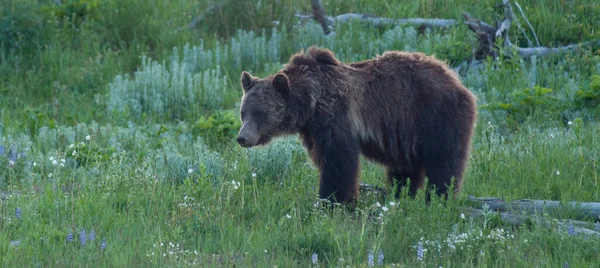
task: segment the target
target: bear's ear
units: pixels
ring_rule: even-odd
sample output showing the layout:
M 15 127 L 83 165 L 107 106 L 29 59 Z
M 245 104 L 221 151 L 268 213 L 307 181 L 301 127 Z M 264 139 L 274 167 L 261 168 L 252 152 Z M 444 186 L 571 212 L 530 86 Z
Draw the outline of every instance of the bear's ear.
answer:
M 272 86 L 278 91 L 282 93 L 288 93 L 290 85 L 288 77 L 284 74 L 282 73 L 276 74 L 272 81 Z
M 252 86 L 256 79 L 256 78 L 251 75 L 246 71 L 243 71 L 241 77 L 241 81 L 242 87 L 244 91 L 245 92 Z

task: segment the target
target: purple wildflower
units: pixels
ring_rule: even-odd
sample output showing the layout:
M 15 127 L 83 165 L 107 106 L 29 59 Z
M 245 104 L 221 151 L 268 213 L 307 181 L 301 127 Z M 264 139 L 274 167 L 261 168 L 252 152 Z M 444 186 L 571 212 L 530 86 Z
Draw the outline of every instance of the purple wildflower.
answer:
M 8 156 L 9 161 L 16 162 L 17 158 L 17 154 L 16 149 L 12 148 L 11 148 L 8 153 L 7 158 Z
M 423 244 L 420 240 L 417 247 L 417 258 L 420 262 L 421 261 L 424 259 L 424 254 L 425 250 L 423 246 Z
M 378 258 L 378 265 L 383 265 L 384 257 L 384 255 L 383 251 L 379 251 Z
M 318 260 L 318 257 L 316 253 L 313 253 L 312 256 L 312 262 L 313 264 L 317 264 Z
M 20 208 L 16 208 L 15 213 L 15 217 L 18 219 L 22 218 L 21 217 L 21 210 Z
M 568 263 L 569 262 L 564 262 L 563 267 L 564 268 L 569 268 L 570 267 Z
M 96 234 L 94 230 L 92 229 L 88 235 L 88 240 L 90 241 L 94 241 L 96 237 Z
M 5 150 L 4 146 L 0 146 L 0 156 L 4 156 L 5 152 Z
M 369 250 L 368 257 L 368 267 L 373 267 L 374 265 L 374 258 L 373 251 L 371 250 Z
M 14 241 L 10 241 L 10 246 L 15 247 L 19 246 L 20 244 L 20 240 L 12 240 Z
M 87 235 L 84 228 L 82 227 L 80 231 L 79 240 L 80 240 L 80 244 L 84 246 L 85 246 L 87 241 L 86 242 L 87 236 Z
M 68 242 L 72 242 L 73 240 L 73 234 L 71 230 L 69 230 L 69 232 L 66 237 L 66 241 Z
M 571 223 L 570 223 L 567 228 L 568 234 L 571 235 L 575 235 L 574 225 Z
M 103 238 L 101 243 L 100 245 L 100 249 L 103 250 L 106 248 L 107 244 L 105 239 Z

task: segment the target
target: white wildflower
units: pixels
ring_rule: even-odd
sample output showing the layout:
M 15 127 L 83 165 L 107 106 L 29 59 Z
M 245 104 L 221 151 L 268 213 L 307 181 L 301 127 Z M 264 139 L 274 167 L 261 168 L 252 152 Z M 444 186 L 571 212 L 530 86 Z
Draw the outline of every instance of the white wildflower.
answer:
M 252 177 L 256 177 L 257 175 L 254 171 L 252 174 Z
M 91 138 L 90 134 L 89 136 L 88 134 L 85 138 L 88 142 Z
M 69 148 L 73 148 L 75 145 L 74 144 L 70 144 L 69 147 Z
M 389 201 L 389 205 L 393 207 L 396 206 L 396 202 L 391 201 L 390 203 Z
M 287 214 L 286 213 L 286 218 L 290 219 L 293 217 L 291 215 Z
M 384 212 L 387 212 L 388 210 L 389 209 L 385 206 L 384 206 L 382 207 L 381 207 Z
M 52 164 L 55 165 L 59 164 L 58 163 L 58 161 L 54 159 L 53 161 L 52 159 Z
M 75 150 L 72 152 L 72 156 L 76 156 L 77 152 Z
M 574 123 L 572 121 L 568 121 L 567 125 L 568 124 L 570 126 Z
M 188 172 L 189 174 L 193 173 L 194 170 L 190 168 L 189 170 L 188 168 Z

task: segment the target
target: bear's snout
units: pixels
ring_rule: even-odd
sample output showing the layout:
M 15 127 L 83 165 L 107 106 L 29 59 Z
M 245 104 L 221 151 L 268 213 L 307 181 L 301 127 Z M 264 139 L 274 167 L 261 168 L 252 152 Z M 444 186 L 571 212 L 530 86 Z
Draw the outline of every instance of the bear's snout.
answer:
M 244 136 L 238 136 L 237 139 L 238 144 L 243 147 L 246 147 L 246 145 L 248 141 L 248 139 Z
M 258 143 L 259 137 L 256 132 L 257 131 L 254 131 L 253 127 L 246 123 L 244 123 L 241 128 L 238 134 L 237 138 L 237 142 L 240 146 L 248 148 L 254 146 Z

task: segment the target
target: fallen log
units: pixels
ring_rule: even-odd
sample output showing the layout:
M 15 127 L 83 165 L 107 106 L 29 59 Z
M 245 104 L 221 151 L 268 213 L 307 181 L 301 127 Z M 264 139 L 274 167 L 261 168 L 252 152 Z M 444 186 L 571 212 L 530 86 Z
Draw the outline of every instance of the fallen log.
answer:
M 559 233 L 566 233 L 570 235 L 576 235 L 591 236 L 596 238 L 600 238 L 600 226 L 596 223 L 593 230 L 587 227 L 592 224 L 586 222 L 570 220 L 561 220 L 532 215 L 518 215 L 502 212 L 498 212 L 498 215 L 502 221 L 507 223 L 514 227 L 519 227 L 531 223 L 539 225 Z M 478 219 L 486 217 L 486 212 L 480 209 L 468 208 L 461 209 L 465 215 L 471 218 Z
M 545 213 L 551 213 L 562 210 L 576 211 L 581 215 L 596 220 L 600 220 L 600 203 L 594 202 L 565 202 L 549 200 L 542 200 L 524 199 L 507 202 L 499 198 L 483 198 L 469 197 L 469 200 L 477 204 L 481 205 L 485 204 L 488 205 L 490 210 L 504 212 L 515 211 L 524 212 L 530 214 L 535 214 L 542 215 Z
M 396 19 L 372 16 L 365 14 L 349 13 L 343 14 L 333 17 L 328 16 L 327 17 L 320 0 L 311 0 L 311 4 L 313 12 L 313 16 L 309 15 L 295 14 L 296 17 L 302 20 L 311 19 L 315 19 L 321 26 L 326 35 L 332 33 L 332 25 L 335 23 L 344 23 L 355 20 L 361 21 L 372 25 L 376 27 L 380 27 L 388 25 L 409 25 L 419 27 L 420 30 L 437 27 L 446 28 L 457 24 L 456 20 L 452 19 L 442 19 L 408 18 Z

